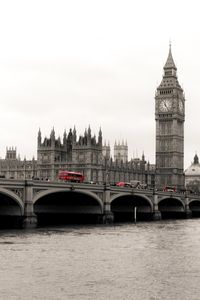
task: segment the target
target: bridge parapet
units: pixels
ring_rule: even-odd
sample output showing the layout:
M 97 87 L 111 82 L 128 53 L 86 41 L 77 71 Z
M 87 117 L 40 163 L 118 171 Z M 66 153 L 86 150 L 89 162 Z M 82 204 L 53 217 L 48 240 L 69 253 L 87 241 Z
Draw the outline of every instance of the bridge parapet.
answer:
M 130 195 L 137 195 L 142 197 L 146 197 L 154 203 L 157 198 L 159 202 L 161 200 L 159 199 L 170 198 L 178 199 L 184 202 L 186 198 L 188 202 L 189 201 L 200 201 L 200 195 L 196 195 L 192 194 L 190 195 L 186 195 L 183 193 L 179 193 L 158 191 L 154 191 L 151 189 L 139 189 L 127 187 L 119 187 L 107 185 L 103 185 L 92 184 L 64 182 L 52 181 L 26 180 L 2 179 L 0 179 L 0 188 L 2 187 L 3 189 L 15 193 L 25 204 L 28 196 L 28 201 L 32 201 L 37 193 L 47 191 L 52 192 L 55 190 L 77 191 L 77 190 L 81 191 L 90 192 L 96 194 L 104 202 L 110 202 L 109 198 L 111 199 L 115 195 L 125 194 Z M 28 188 L 29 190 L 29 195 L 24 191 Z M 104 194 L 108 195 L 105 198 Z M 157 197 L 154 196 L 157 195 Z

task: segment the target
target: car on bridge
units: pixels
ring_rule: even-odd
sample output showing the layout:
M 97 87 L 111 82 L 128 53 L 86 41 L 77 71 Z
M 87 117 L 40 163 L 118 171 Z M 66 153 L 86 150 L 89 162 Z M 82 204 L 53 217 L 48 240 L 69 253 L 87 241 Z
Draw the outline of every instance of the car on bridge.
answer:
M 136 180 L 132 181 L 130 183 L 128 182 L 120 182 L 116 183 L 116 186 L 123 187 L 129 187 L 139 189 L 147 189 L 147 184 L 143 184 L 139 181 Z
M 115 184 L 117 185 L 115 186 L 122 187 L 132 187 L 132 184 L 128 182 L 119 182 Z
M 164 192 L 176 192 L 176 187 L 174 186 L 165 186 L 163 189 Z

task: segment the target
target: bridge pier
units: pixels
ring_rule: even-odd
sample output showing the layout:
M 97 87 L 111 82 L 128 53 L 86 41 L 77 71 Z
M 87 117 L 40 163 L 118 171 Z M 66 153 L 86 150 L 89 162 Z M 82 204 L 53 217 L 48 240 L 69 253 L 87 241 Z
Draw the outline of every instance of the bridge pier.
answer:
M 192 211 L 189 209 L 185 211 L 185 218 L 188 219 L 192 218 Z
M 189 200 L 187 196 L 185 199 L 185 218 L 187 219 L 192 218 L 192 212 L 189 207 Z
M 162 217 L 161 213 L 158 209 L 158 196 L 154 191 L 153 196 L 153 219 L 154 221 L 158 221 L 162 219 Z
M 112 224 L 114 221 L 114 215 L 112 211 L 111 212 L 110 197 L 110 185 L 105 185 L 104 193 L 103 197 L 104 203 L 104 211 L 102 217 L 102 223 L 105 224 Z
M 112 224 L 114 221 L 114 214 L 111 212 L 107 212 L 99 216 L 98 221 L 99 224 Z
M 37 216 L 35 215 L 31 215 L 27 216 L 24 216 L 24 218 L 22 222 L 22 227 L 25 229 L 32 229 L 37 227 Z
M 162 219 L 162 216 L 160 211 L 158 210 L 156 211 L 154 211 L 153 214 L 153 221 L 158 221 Z
M 33 200 L 33 187 L 32 183 L 28 182 L 25 179 L 24 196 L 25 202 L 24 211 L 24 215 L 22 223 L 22 227 L 25 229 L 29 229 L 36 228 L 37 226 L 37 217 L 34 213 L 33 204 L 32 198 Z

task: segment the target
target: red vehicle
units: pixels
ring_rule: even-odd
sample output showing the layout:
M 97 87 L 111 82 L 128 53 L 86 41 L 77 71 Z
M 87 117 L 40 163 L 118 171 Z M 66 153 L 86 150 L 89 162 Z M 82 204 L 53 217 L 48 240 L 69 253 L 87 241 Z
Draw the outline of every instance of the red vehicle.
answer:
M 176 187 L 172 186 L 165 186 L 163 190 L 165 192 L 176 192 Z
M 115 184 L 117 185 L 115 186 L 122 187 L 132 187 L 131 183 L 125 182 L 119 182 Z
M 61 180 L 71 182 L 75 182 L 82 183 L 84 181 L 84 177 L 82 173 L 77 172 L 65 171 L 59 171 L 59 175 L 58 176 L 59 180 Z

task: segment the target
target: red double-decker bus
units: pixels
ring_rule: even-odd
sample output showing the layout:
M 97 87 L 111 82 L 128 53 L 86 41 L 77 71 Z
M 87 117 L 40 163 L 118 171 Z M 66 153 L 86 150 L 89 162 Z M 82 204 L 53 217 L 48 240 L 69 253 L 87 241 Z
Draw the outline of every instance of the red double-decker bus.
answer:
M 59 180 L 71 182 L 75 182 L 82 183 L 84 181 L 84 177 L 82 173 L 77 172 L 65 171 L 59 171 L 59 172 L 58 176 Z

